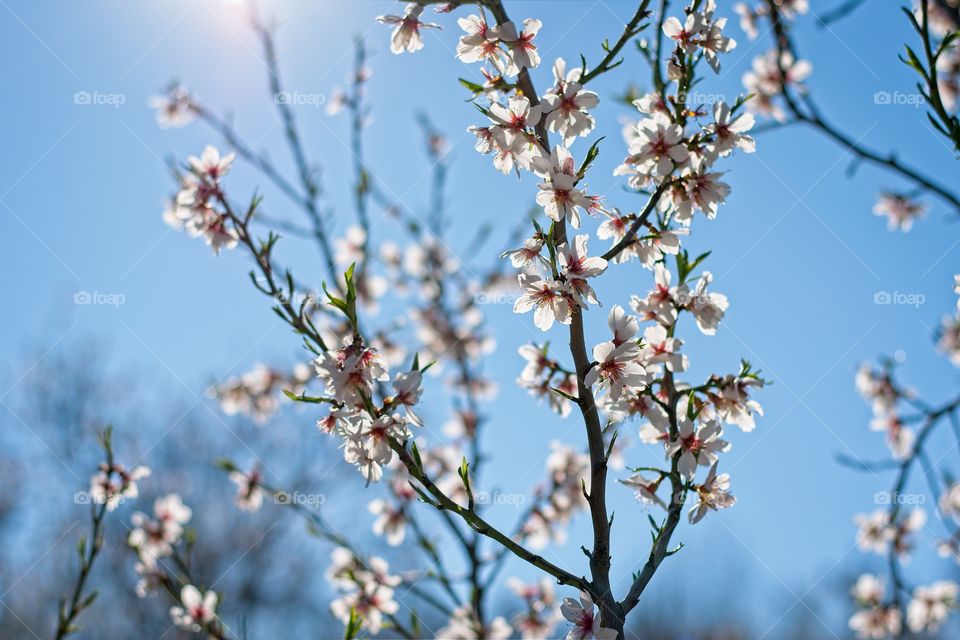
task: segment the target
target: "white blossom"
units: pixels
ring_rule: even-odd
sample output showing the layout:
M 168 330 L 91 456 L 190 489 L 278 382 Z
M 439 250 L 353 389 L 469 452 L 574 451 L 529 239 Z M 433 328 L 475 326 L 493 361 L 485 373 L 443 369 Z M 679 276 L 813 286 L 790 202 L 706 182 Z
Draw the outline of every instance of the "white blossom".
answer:
M 529 18 L 523 21 L 523 28 L 518 34 L 514 23 L 506 22 L 498 26 L 498 37 L 507 44 L 510 53 L 508 62 L 503 73 L 508 76 L 516 76 L 522 68 L 536 68 L 540 63 L 540 56 L 536 46 L 532 41 L 542 26 L 541 20 Z
M 438 25 L 433 23 L 424 23 L 419 19 L 424 7 L 416 3 L 409 3 L 403 16 L 391 15 L 382 15 L 377 17 L 377 21 L 386 24 L 396 25 L 393 31 L 391 39 L 391 51 L 395 54 L 399 54 L 405 51 L 413 53 L 423 48 L 423 44 L 419 29 L 424 28 L 442 28 Z
M 518 279 L 523 294 L 514 303 L 514 313 L 525 313 L 534 308 L 534 324 L 543 331 L 548 331 L 556 321 L 562 324 L 570 324 L 570 299 L 571 295 L 569 287 L 562 283 L 551 280 L 545 280 L 534 274 L 519 274 Z
M 721 438 L 722 432 L 720 425 L 713 421 L 698 424 L 696 419 L 692 419 L 687 416 L 685 408 L 681 411 L 682 404 L 678 404 L 677 437 L 666 444 L 666 451 L 668 456 L 672 457 L 679 453 L 678 469 L 681 475 L 689 481 L 694 478 L 697 466 L 709 467 L 718 461 L 717 454 L 729 450 L 730 444 Z
M 235 500 L 237 507 L 244 511 L 255 512 L 261 508 L 263 503 L 264 491 L 262 484 L 262 475 L 259 469 L 255 468 L 247 473 L 235 470 L 230 472 L 228 476 L 229 480 L 237 485 L 237 492 Z
M 885 216 L 888 221 L 888 229 L 892 231 L 897 230 L 908 232 L 912 227 L 914 220 L 926 215 L 927 206 L 905 195 L 889 192 L 880 193 L 879 198 L 873 208 L 873 213 L 878 216 Z
M 200 591 L 195 586 L 187 584 L 181 590 L 180 601 L 182 606 L 173 606 L 169 611 L 174 624 L 181 628 L 196 632 L 200 632 L 205 626 L 216 619 L 215 609 L 218 601 L 217 593 L 211 590 L 201 595 Z
M 697 494 L 698 502 L 689 512 L 689 520 L 692 525 L 700 521 L 709 510 L 718 510 L 728 508 L 734 505 L 736 501 L 735 497 L 729 493 L 730 481 L 729 474 L 722 474 L 718 476 L 716 472 L 718 463 L 714 462 L 710 468 L 707 476 L 703 483 L 697 487 Z
M 647 371 L 637 360 L 641 352 L 635 342 L 627 342 L 616 346 L 612 341 L 598 344 L 593 348 L 593 359 L 598 362 L 589 370 L 584 379 L 584 384 L 588 386 L 598 385 L 598 391 L 607 390 L 612 400 L 616 400 L 626 391 L 633 391 L 643 388 L 647 380 Z
M 729 155 L 735 147 L 747 153 L 753 153 L 756 149 L 756 144 L 754 139 L 746 133 L 753 128 L 755 122 L 752 113 L 743 113 L 733 117 L 730 107 L 724 101 L 719 101 L 714 104 L 714 122 L 704 127 L 704 133 L 713 137 L 708 147 L 711 154 L 715 157 L 724 157 Z
M 591 210 L 593 202 L 581 189 L 576 188 L 580 178 L 576 173 L 573 159 L 567 148 L 557 145 L 549 158 L 534 159 L 533 164 L 536 172 L 545 175 L 545 181 L 539 184 L 536 200 L 543 207 L 547 217 L 557 222 L 568 219 L 574 228 L 580 228 L 580 210 Z
M 587 302 L 599 304 L 594 291 L 587 280 L 598 276 L 606 270 L 608 261 L 599 257 L 588 257 L 587 252 L 587 243 L 590 235 L 582 234 L 576 236 L 569 246 L 565 243 L 557 247 L 558 260 L 561 271 L 572 291 L 574 298 L 580 306 L 586 306 Z
M 579 601 L 569 598 L 564 598 L 561 608 L 561 612 L 564 618 L 573 625 L 566 636 L 566 640 L 615 640 L 619 636 L 615 630 L 603 627 L 600 613 L 594 611 L 594 603 L 591 596 L 586 592 L 580 591 Z
M 584 90 L 579 81 L 582 71 L 581 67 L 576 67 L 567 72 L 565 60 L 558 58 L 553 65 L 555 84 L 547 93 L 541 102 L 545 116 L 545 125 L 549 131 L 559 132 L 565 146 L 569 147 L 576 137 L 586 136 L 595 126 L 594 118 L 587 112 L 599 105 L 599 96 L 594 92 Z
M 373 531 L 376 535 L 383 536 L 391 547 L 401 545 L 405 537 L 405 529 L 407 520 L 404 510 L 386 500 L 378 499 L 370 502 L 368 508 L 371 513 L 377 517 L 373 525 Z
M 106 511 L 114 511 L 123 500 L 136 498 L 139 494 L 137 481 L 151 475 L 150 469 L 144 466 L 138 466 L 128 471 L 123 466 L 116 464 L 109 467 L 105 463 L 96 474 L 91 477 L 90 486 L 90 500 L 95 504 L 106 504 Z
M 907 607 L 907 625 L 914 633 L 936 633 L 949 616 L 950 612 L 957 608 L 958 584 L 949 580 L 941 580 L 927 586 L 919 586 L 914 589 L 911 599 Z

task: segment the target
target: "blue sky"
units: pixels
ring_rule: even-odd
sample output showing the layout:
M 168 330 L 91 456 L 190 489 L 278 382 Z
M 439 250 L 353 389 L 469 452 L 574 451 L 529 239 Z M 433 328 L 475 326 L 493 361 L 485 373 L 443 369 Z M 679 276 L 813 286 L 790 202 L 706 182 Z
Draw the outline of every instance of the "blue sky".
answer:
M 3 158 L 0 162 L 0 262 L 7 310 L 0 345 L 4 362 L 17 363 L 26 343 L 53 348 L 67 337 L 89 334 L 107 338 L 120 359 L 154 371 L 172 387 L 199 393 L 211 379 L 242 372 L 258 361 L 289 363 L 301 355 L 296 341 L 247 282 L 244 256 L 228 253 L 214 260 L 202 244 L 166 228 L 159 218 L 170 185 L 164 159 L 197 152 L 214 137 L 201 125 L 162 132 L 145 102 L 174 77 L 182 81 L 218 112 L 233 112 L 235 125 L 282 166 L 289 166 L 257 47 L 229 2 L 178 0 L 134 3 L 110 0 L 57 3 L 4 0 L 0 3 L 3 76 L 8 89 Z M 859 361 L 901 351 L 904 378 L 931 400 L 947 397 L 958 381 L 956 369 L 933 351 L 931 332 L 954 305 L 951 284 L 957 261 L 956 215 L 932 199 L 929 216 L 906 235 L 891 233 L 870 212 L 878 189 L 904 187 L 896 178 L 864 165 L 850 178 L 851 156 L 810 129 L 795 127 L 758 135 L 758 152 L 724 162 L 733 193 L 715 221 L 696 220 L 690 250 L 714 250 L 706 266 L 732 305 L 716 337 L 685 333 L 694 375 L 735 370 L 742 355 L 775 382 L 758 397 L 767 414 L 752 434 L 732 433 L 733 450 L 725 458 L 739 504 L 676 536 L 689 546 L 662 569 L 686 577 L 730 552 L 748 565 L 758 602 L 775 594 L 785 607 L 808 588 L 827 584 L 858 567 L 880 568 L 880 559 L 862 556 L 853 546 L 853 513 L 873 509 L 873 493 L 887 488 L 891 479 L 855 474 L 834 462 L 838 452 L 884 458 L 882 438 L 868 431 L 869 410 L 854 392 L 853 373 Z M 280 18 L 279 53 L 288 90 L 329 95 L 351 69 L 353 35 L 364 34 L 371 52 L 373 123 L 367 131 L 368 159 L 383 185 L 416 212 L 428 204 L 428 168 L 414 114 L 424 110 L 455 145 L 448 200 L 463 237 L 451 236 L 451 248 L 461 249 L 483 221 L 495 224 L 490 254 L 532 201 L 534 182 L 500 175 L 473 148 L 464 130 L 479 119 L 455 78 L 473 73 L 452 57 L 458 30 L 450 16 L 439 16 L 445 30 L 427 33 L 425 49 L 414 56 L 389 54 L 387 29 L 373 23 L 374 15 L 402 10 L 397 2 L 264 2 L 263 12 Z M 815 65 L 810 87 L 829 118 L 866 146 L 900 150 L 902 158 L 949 182 L 954 158 L 915 106 L 874 104 L 876 91 L 910 93 L 915 78 L 895 57 L 910 34 L 896 3 L 884 1 L 825 31 L 808 14 L 798 26 L 799 51 Z M 496 306 L 488 311 L 500 345 L 486 370 L 502 383 L 484 447 L 497 456 L 486 472 L 505 490 L 530 487 L 542 476 L 542 461 L 527 455 L 551 439 L 580 442 L 580 427 L 573 419 L 559 423 L 510 384 L 520 369 L 515 347 L 530 338 L 529 321 Z M 607 2 L 510 2 L 512 18 L 541 17 L 539 41 L 544 58 L 598 59 L 602 38 L 617 38 L 633 3 Z M 641 206 L 609 173 L 624 153 L 617 118 L 633 115 L 613 99 L 631 82 L 644 86 L 648 73 L 629 47 L 623 67 L 595 82 L 602 99 L 595 136 L 606 135 L 589 185 L 625 210 Z M 338 213 L 340 231 L 350 221 L 347 122 L 306 105 L 297 112 L 308 148 L 323 170 L 324 201 Z M 614 490 L 616 563 L 628 574 L 646 552 L 645 515 L 625 491 Z M 753 56 L 769 48 L 768 36 L 752 44 L 734 27 L 740 46 L 725 59 L 723 75 L 707 79 L 701 91 L 734 97 Z M 605 304 L 625 303 L 650 282 L 638 269 L 624 269 L 599 291 Z M 310 248 L 290 239 L 280 246 L 303 280 L 322 278 L 321 265 Z M 577 547 L 588 531 L 580 521 L 556 555 L 565 562 L 585 564 Z M 122 306 L 72 304 L 78 291 L 121 294 Z M 878 291 L 922 294 L 919 306 L 873 304 Z M 244 167 L 231 174 L 227 185 L 248 194 L 264 181 Z M 431 391 L 427 414 L 440 423 L 446 416 L 442 390 Z M 269 210 L 283 216 L 290 205 L 265 188 Z M 589 333 L 602 340 L 605 313 L 588 316 Z M 935 560 L 928 544 L 914 563 L 921 573 Z M 115 104 L 76 104 L 78 91 Z M 633 462 L 652 459 L 639 445 L 628 451 Z M 542 87 L 550 72 L 545 64 L 534 77 Z M 21 373 L 13 363 L 5 374 L 13 384 Z M 772 625 L 780 610 L 756 614 Z M 579 141 L 573 151 L 580 158 L 590 143 Z M 306 417 L 302 437 L 316 438 Z M 834 6 L 817 0 L 814 12 Z

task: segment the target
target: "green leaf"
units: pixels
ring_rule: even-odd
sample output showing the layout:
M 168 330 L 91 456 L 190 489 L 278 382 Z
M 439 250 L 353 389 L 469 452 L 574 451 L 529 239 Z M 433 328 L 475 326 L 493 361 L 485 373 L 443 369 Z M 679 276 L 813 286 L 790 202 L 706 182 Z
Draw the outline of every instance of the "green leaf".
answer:
M 330 293 L 325 282 L 321 284 L 324 292 L 328 298 L 328 304 L 340 310 L 345 313 L 347 313 L 347 301 L 341 298 L 336 297 Z
M 618 431 L 614 431 L 613 436 L 612 436 L 608 447 L 606 453 L 605 457 L 605 461 L 609 459 L 613 451 L 618 435 Z
M 440 508 L 440 506 L 429 496 L 425 492 L 425 491 L 411 481 L 409 484 L 419 496 L 422 502 L 431 505 L 435 507 Z
M 283 392 L 286 397 L 292 401 L 317 404 L 322 404 L 326 403 L 333 404 L 337 402 L 334 398 L 322 397 L 314 397 L 303 394 L 298 395 L 288 390 L 284 389 Z
M 491 113 L 490 111 L 482 106 L 475 103 L 474 104 L 475 108 L 479 111 L 485 116 L 490 117 Z
M 345 281 L 347 288 L 347 301 L 352 303 L 356 298 L 356 290 L 354 285 L 353 276 L 357 263 L 353 262 L 344 274 Z
M 922 36 L 922 31 L 920 25 L 912 11 L 905 7 L 900 7 L 901 11 L 906 15 L 913 28 Z
M 575 403 L 579 403 L 579 399 L 555 387 L 550 387 L 551 391 L 552 391 L 565 398 Z
M 960 35 L 960 31 L 953 31 L 955 32 L 948 33 L 941 42 L 939 49 L 938 47 L 937 57 L 947 50 L 950 46 Z
M 919 59 L 909 45 L 905 45 L 905 47 L 907 58 L 900 57 L 901 61 L 916 70 L 922 77 L 926 79 L 928 78 L 927 71 Z
M 214 463 L 215 467 L 230 472 L 235 471 L 237 468 L 233 461 L 227 458 L 219 458 Z
M 351 608 L 350 612 L 350 616 L 345 629 L 344 640 L 353 640 L 357 638 L 362 626 L 362 620 L 355 608 Z
M 474 94 L 478 94 L 484 92 L 484 87 L 481 85 L 470 81 L 463 78 L 459 78 L 459 83 L 463 86 L 469 90 Z
M 676 254 L 675 259 L 679 282 L 684 283 L 686 276 L 689 272 L 688 263 L 688 256 L 687 252 L 684 248 Z
M 415 442 L 411 442 L 411 454 L 417 466 L 418 470 L 423 471 L 423 465 L 420 453 L 418 448 Z
M 468 492 L 470 491 L 469 470 L 469 463 L 464 455 L 458 470 L 458 474 L 463 482 Z
M 582 178 L 589 167 L 599 154 L 599 143 L 605 138 L 601 137 L 592 144 L 585 157 L 583 162 L 577 172 L 577 177 Z
M 266 295 L 272 295 L 269 290 L 260 284 L 255 273 L 251 270 L 248 274 L 252 283 L 258 290 Z
M 707 251 L 696 258 L 693 263 L 690 264 L 690 271 L 692 271 L 698 267 L 710 254 L 712 252 Z

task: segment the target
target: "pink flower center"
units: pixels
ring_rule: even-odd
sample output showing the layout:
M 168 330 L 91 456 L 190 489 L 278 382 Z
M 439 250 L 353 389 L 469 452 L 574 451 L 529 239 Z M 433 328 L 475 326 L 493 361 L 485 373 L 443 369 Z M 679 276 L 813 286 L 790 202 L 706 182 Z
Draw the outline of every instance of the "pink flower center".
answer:
M 593 611 L 587 611 L 585 610 L 579 618 L 576 624 L 577 628 L 586 633 L 592 633 L 594 616 Z
M 541 304 L 550 302 L 556 298 L 555 293 L 548 287 L 544 286 L 540 291 L 535 294 L 535 297 Z
M 659 135 L 657 139 L 651 143 L 650 149 L 652 154 L 657 156 L 661 156 L 666 155 L 669 150 L 669 146 L 664 139 L 662 135 Z
M 682 440 L 683 447 L 694 454 L 698 454 L 701 450 L 704 444 L 704 442 L 694 434 L 681 439 Z
M 611 381 L 619 379 L 622 375 L 624 365 L 615 360 L 611 360 L 603 363 L 600 368 L 601 375 Z

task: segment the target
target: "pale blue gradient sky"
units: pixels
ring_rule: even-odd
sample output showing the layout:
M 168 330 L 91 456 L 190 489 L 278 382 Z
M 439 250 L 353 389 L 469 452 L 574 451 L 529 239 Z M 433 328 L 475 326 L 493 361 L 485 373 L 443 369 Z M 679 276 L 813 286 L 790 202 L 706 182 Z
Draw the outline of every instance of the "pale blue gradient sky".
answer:
M 60 336 L 91 334 L 107 337 L 121 357 L 198 394 L 212 378 L 242 372 L 258 361 L 289 363 L 301 355 L 297 343 L 246 279 L 247 262 L 238 252 L 212 259 L 203 244 L 163 227 L 159 212 L 171 186 L 163 160 L 197 152 L 214 137 L 201 125 L 162 132 L 145 102 L 172 78 L 179 78 L 219 112 L 234 112 L 236 126 L 283 167 L 290 167 L 256 43 L 226 2 L 177 0 L 163 2 L 3 0 L 0 4 L 0 64 L 7 92 L 0 178 L 0 254 L 6 310 L 0 346 L 12 385 L 24 342 L 53 347 Z M 882 437 L 868 431 L 869 410 L 855 393 L 852 378 L 858 362 L 902 349 L 904 377 L 933 401 L 957 388 L 957 370 L 933 351 L 931 332 L 956 301 L 950 290 L 958 256 L 955 216 L 934 199 L 929 216 L 907 235 L 893 234 L 870 212 L 877 189 L 904 184 L 866 165 L 849 179 L 850 155 L 809 129 L 797 127 L 758 136 L 758 153 L 722 162 L 734 192 L 715 221 L 695 221 L 690 251 L 714 250 L 706 265 L 732 305 L 715 338 L 685 330 L 693 374 L 733 371 L 742 355 L 776 383 L 757 396 L 767 414 L 752 434 L 730 433 L 733 449 L 724 459 L 739 504 L 676 535 L 688 548 L 666 562 L 662 571 L 690 577 L 733 556 L 746 565 L 751 602 L 774 604 L 753 612 L 762 630 L 808 589 L 834 588 L 857 567 L 881 568 L 880 559 L 863 556 L 853 546 L 853 513 L 874 508 L 872 495 L 892 482 L 842 469 L 833 459 L 837 452 L 884 458 Z M 279 52 L 288 90 L 329 95 L 352 67 L 351 39 L 363 33 L 371 52 L 373 123 L 367 132 L 368 160 L 383 185 L 416 212 L 428 204 L 428 168 L 413 114 L 424 110 L 455 145 L 448 197 L 453 217 L 469 231 L 451 234 L 450 247 L 460 251 L 482 221 L 496 224 L 490 259 L 513 222 L 532 203 L 534 181 L 503 176 L 473 150 L 465 128 L 480 118 L 455 78 L 475 74 L 452 57 L 459 30 L 451 16 L 436 16 L 446 29 L 426 34 L 426 48 L 415 56 L 389 54 L 387 29 L 372 22 L 375 15 L 403 10 L 397 2 L 264 2 L 263 12 L 280 17 Z M 948 182 L 955 176 L 954 158 L 916 107 L 873 104 L 875 91 L 912 92 L 915 77 L 895 58 L 909 31 L 896 2 L 876 2 L 831 30 L 819 30 L 809 14 L 798 25 L 799 49 L 815 65 L 810 85 L 826 113 L 856 140 L 880 149 L 901 148 L 901 156 Z M 581 441 L 581 427 L 573 418 L 561 423 L 511 385 L 521 366 L 514 349 L 537 331 L 505 306 L 488 309 L 500 344 L 486 371 L 502 383 L 484 446 L 495 458 L 486 471 L 504 491 L 528 488 L 541 479 L 546 440 Z M 633 3 L 607 2 L 509 2 L 513 19 L 536 16 L 545 22 L 538 38 L 544 58 L 599 59 L 602 38 L 617 38 Z M 617 118 L 634 115 L 612 99 L 631 81 L 643 86 L 648 75 L 640 58 L 628 46 L 625 65 L 595 82 L 602 101 L 593 138 L 606 134 L 589 186 L 625 210 L 640 206 L 610 173 L 624 153 Z M 351 220 L 347 121 L 306 105 L 297 112 L 311 156 L 322 166 L 326 202 L 340 215 L 339 231 Z M 616 582 L 623 589 L 647 548 L 646 516 L 626 491 L 613 488 L 615 564 L 625 572 Z M 769 48 L 769 35 L 752 44 L 733 26 L 740 46 L 725 59 L 723 75 L 707 78 L 700 91 L 734 97 L 753 56 Z M 630 292 L 646 292 L 650 279 L 633 264 L 609 277 L 598 293 L 606 305 L 627 303 Z M 311 247 L 290 239 L 280 246 L 302 280 L 318 282 L 324 275 Z M 571 543 L 552 551 L 562 562 L 586 566 L 578 546 L 588 535 L 583 518 L 571 530 Z M 121 307 L 73 305 L 77 290 L 123 294 Z M 918 307 L 874 305 L 875 292 L 922 293 L 926 302 Z M 226 184 L 240 195 L 265 183 L 246 167 L 235 170 Z M 75 92 L 122 95 L 120 106 L 74 104 Z M 428 391 L 427 419 L 442 424 L 447 409 L 441 389 Z M 587 315 L 593 343 L 604 338 L 605 312 Z M 289 203 L 265 187 L 269 211 L 284 215 Z M 655 459 L 637 445 L 628 452 L 632 465 Z M 927 544 L 915 564 L 923 572 L 935 557 Z M 541 88 L 550 76 L 546 63 L 534 76 Z M 943 441 L 945 460 L 956 454 L 953 441 Z M 302 437 L 317 438 L 307 417 Z M 590 143 L 579 141 L 573 151 L 580 158 Z M 933 519 L 925 541 L 940 531 Z M 816 12 L 835 3 L 814 1 Z

